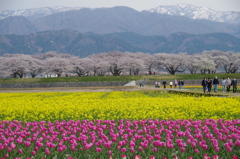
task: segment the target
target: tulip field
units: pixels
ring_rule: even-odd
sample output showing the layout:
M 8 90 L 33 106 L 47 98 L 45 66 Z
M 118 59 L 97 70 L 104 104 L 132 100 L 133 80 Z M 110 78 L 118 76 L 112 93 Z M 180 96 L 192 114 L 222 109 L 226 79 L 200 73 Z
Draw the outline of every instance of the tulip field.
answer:
M 173 94 L 157 91 L 148 91 L 146 92 L 84 92 L 72 93 L 61 92 L 27 93 L 0 93 L 0 159 L 12 158 L 21 159 L 89 159 L 141 159 L 171 159 L 175 158 L 182 159 L 186 159 L 190 158 L 195 159 L 237 159 L 240 155 L 240 98 L 224 97 L 189 96 L 181 94 Z

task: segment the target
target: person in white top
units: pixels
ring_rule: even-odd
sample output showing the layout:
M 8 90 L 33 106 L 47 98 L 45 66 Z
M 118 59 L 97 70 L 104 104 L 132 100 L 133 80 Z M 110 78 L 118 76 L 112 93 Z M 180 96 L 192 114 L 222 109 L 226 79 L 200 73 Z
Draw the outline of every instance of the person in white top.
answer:
M 226 84 L 227 92 L 230 92 L 231 83 L 231 79 L 228 77 L 226 81 Z
M 226 79 L 224 77 L 222 80 L 222 90 L 224 94 L 226 91 Z

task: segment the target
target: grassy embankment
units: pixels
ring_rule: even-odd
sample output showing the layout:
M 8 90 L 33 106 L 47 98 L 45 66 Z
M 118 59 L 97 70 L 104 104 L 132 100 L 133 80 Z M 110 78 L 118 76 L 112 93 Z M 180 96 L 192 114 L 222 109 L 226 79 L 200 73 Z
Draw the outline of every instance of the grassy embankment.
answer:
M 189 80 L 202 79 L 205 77 L 213 79 L 216 76 L 218 76 L 218 80 L 219 79 L 230 77 L 232 80 L 235 76 L 238 79 L 240 79 L 240 73 L 236 73 L 238 74 L 198 74 L 192 75 L 192 74 L 172 75 L 156 75 L 132 76 L 98 76 L 78 77 L 65 77 L 45 78 L 16 78 L 0 79 L 0 84 L 7 83 L 46 83 L 65 82 L 95 82 L 114 81 L 124 81 L 141 80 L 145 79 L 152 80 L 175 80 L 173 79 L 182 80 Z

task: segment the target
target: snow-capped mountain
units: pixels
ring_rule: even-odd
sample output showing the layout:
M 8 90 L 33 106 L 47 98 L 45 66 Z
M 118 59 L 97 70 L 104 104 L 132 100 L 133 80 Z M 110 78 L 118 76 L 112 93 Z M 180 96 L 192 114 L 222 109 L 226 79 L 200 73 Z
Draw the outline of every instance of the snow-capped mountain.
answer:
M 22 16 L 26 17 L 31 20 L 35 20 L 44 16 L 45 16 L 56 13 L 68 11 L 73 10 L 79 10 L 83 8 L 79 7 L 66 7 L 59 6 L 55 7 L 43 7 L 39 8 L 25 9 L 20 9 L 15 11 L 11 10 L 5 10 L 0 13 L 0 20 L 12 16 Z
M 188 4 L 180 4 L 176 5 L 165 5 L 154 8 L 145 11 L 155 12 L 161 14 L 165 14 L 179 16 L 184 16 L 188 17 L 192 19 L 204 19 L 217 22 L 224 22 L 234 24 L 240 24 L 240 12 L 232 12 L 230 11 L 226 12 L 220 11 L 216 11 L 206 7 L 201 7 Z M 20 9 L 15 11 L 11 10 L 5 10 L 0 13 L 0 20 L 12 16 L 23 16 L 28 18 L 28 19 L 33 21 L 45 16 L 56 13 L 68 11 L 73 10 L 79 10 L 83 8 L 81 7 L 68 7 L 58 6 L 56 7 L 44 7 L 40 8 L 24 9 Z
M 147 11 L 153 12 L 160 13 L 158 14 L 163 14 L 179 16 L 184 16 L 188 17 L 192 19 L 204 19 L 213 21 L 218 22 L 222 22 L 234 24 L 240 24 L 240 12 L 225 11 L 216 11 L 206 7 L 201 7 L 188 4 L 180 4 L 176 5 L 165 5 L 150 9 Z

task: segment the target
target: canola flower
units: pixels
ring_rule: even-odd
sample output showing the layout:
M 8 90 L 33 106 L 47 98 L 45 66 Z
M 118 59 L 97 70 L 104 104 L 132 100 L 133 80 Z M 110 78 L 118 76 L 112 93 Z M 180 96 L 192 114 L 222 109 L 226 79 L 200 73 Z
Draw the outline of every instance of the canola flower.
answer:
M 5 120 L 10 121 L 16 120 L 25 122 L 38 121 L 50 121 L 52 122 L 58 120 L 84 120 L 86 119 L 91 120 L 95 119 L 108 120 L 113 120 L 128 119 L 132 120 L 153 119 L 165 120 L 170 119 L 174 120 L 181 119 L 191 119 L 195 120 L 202 119 L 223 119 L 225 120 L 240 119 L 240 98 L 203 97 L 198 97 L 167 93 L 155 91 L 150 91 L 148 92 L 90 92 L 68 93 L 59 92 L 29 93 L 0 93 L 0 122 Z

